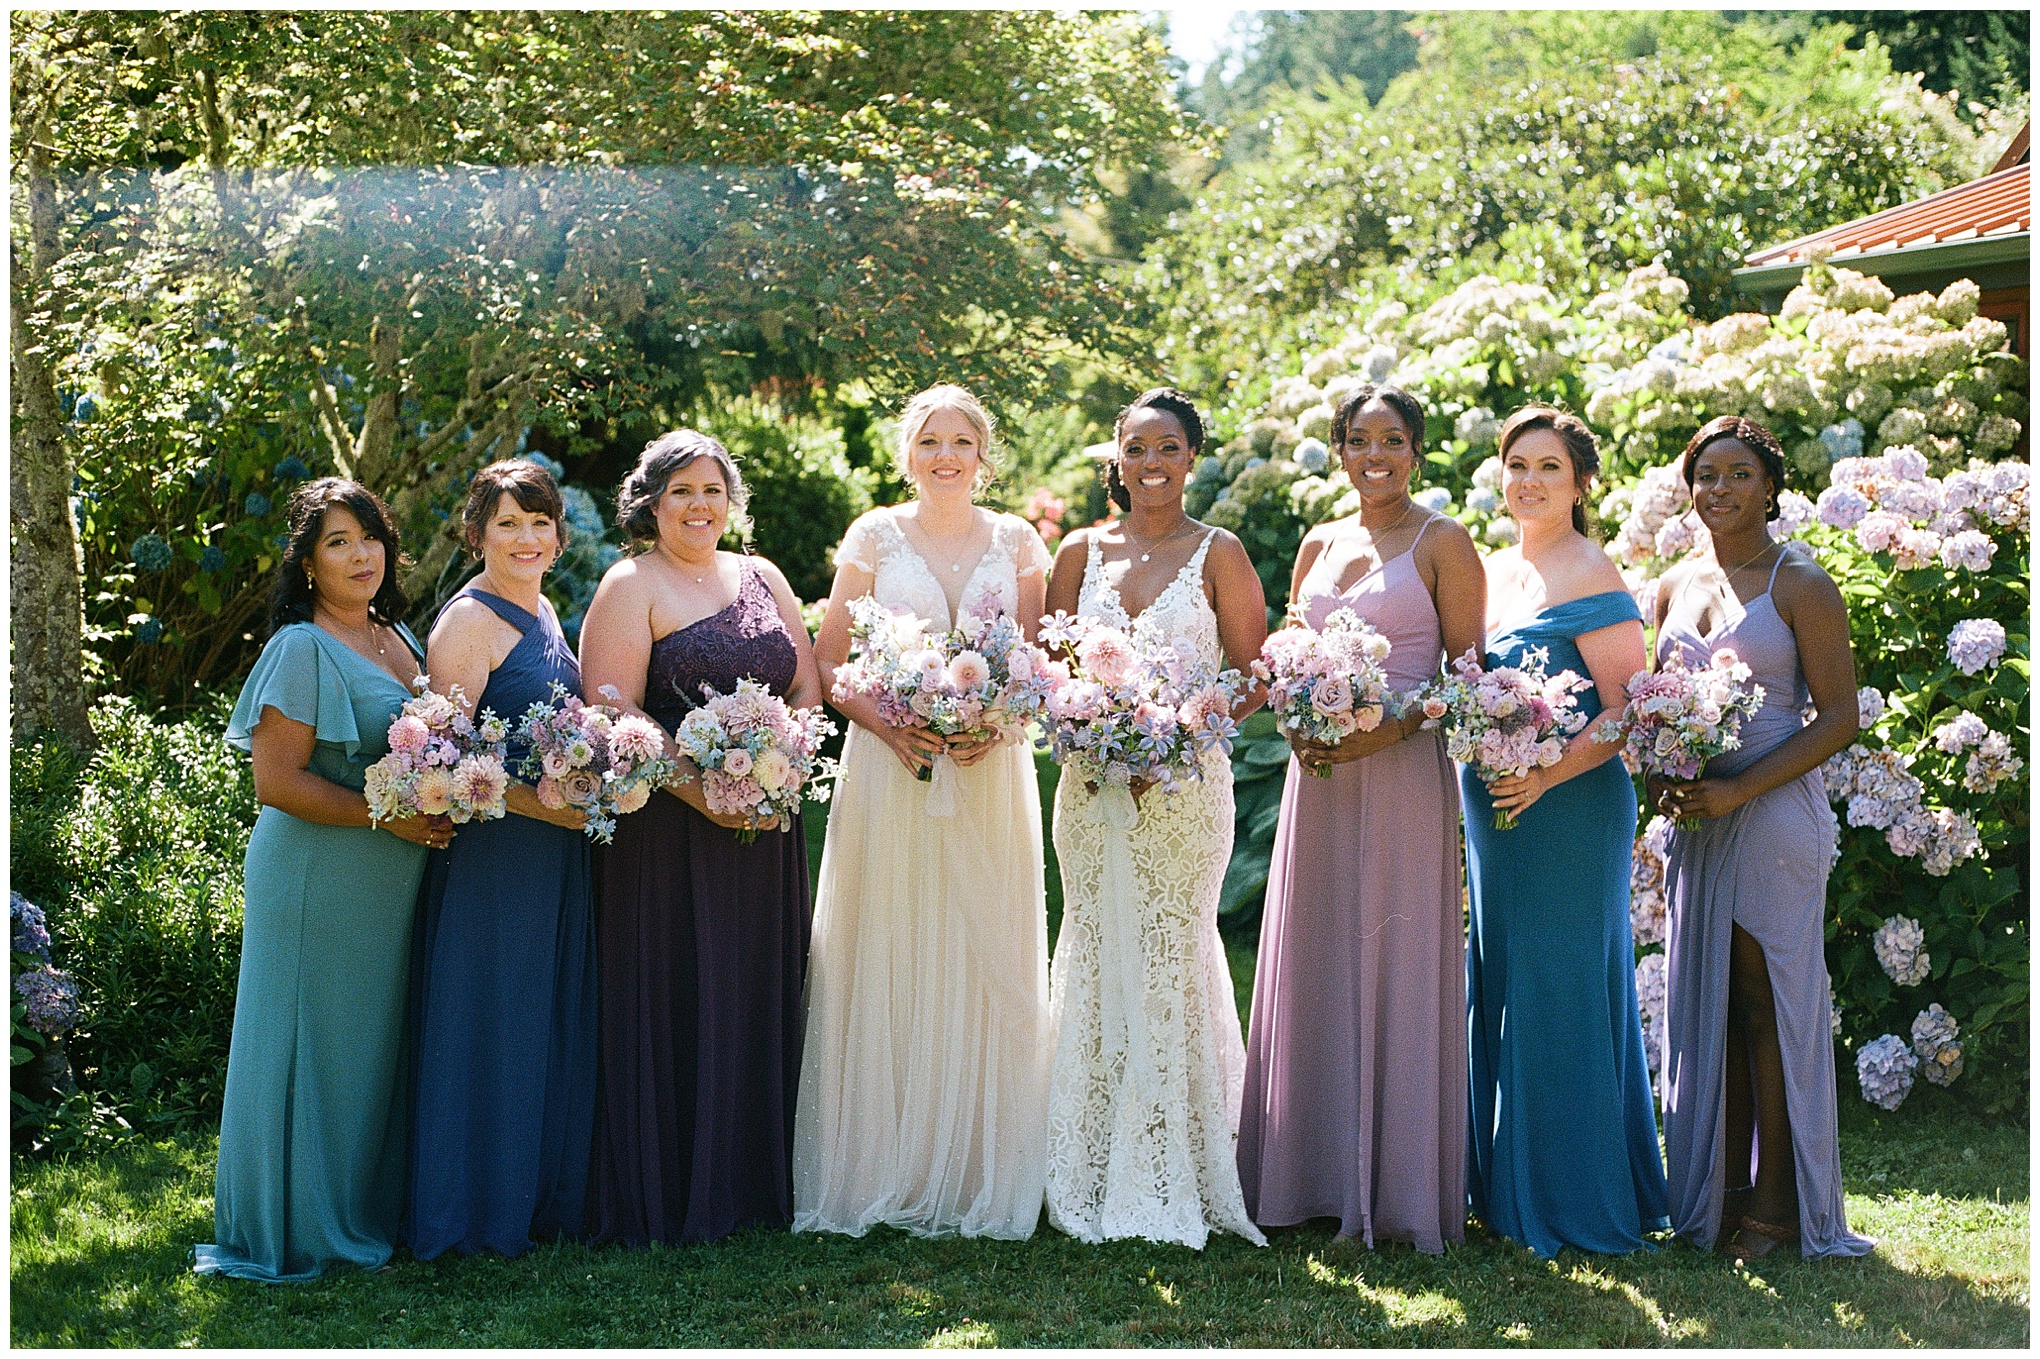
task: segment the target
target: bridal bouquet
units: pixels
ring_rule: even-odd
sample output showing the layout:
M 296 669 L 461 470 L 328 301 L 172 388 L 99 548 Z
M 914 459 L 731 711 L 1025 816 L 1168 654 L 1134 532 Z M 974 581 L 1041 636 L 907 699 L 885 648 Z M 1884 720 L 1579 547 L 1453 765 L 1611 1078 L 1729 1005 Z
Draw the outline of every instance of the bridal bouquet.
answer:
M 1046 746 L 1057 763 L 1102 787 L 1124 787 L 1136 778 L 1151 781 L 1172 794 L 1184 778 L 1202 779 L 1201 757 L 1213 752 L 1229 756 L 1237 729 L 1229 714 L 1245 682 L 1238 670 L 1219 671 L 1196 659 L 1192 646 L 1183 639 L 1143 649 L 1122 630 L 1060 612 L 1043 622 L 1040 637 L 1045 646 L 1070 653 L 1075 665 L 1056 660 L 1047 667 L 1055 683 L 1045 709 Z
M 1581 729 L 1587 719 L 1578 709 L 1576 694 L 1590 683 L 1571 670 L 1546 675 L 1547 650 L 1531 647 L 1518 666 L 1482 670 L 1478 653 L 1471 650 L 1452 664 L 1451 672 L 1426 687 L 1421 701 L 1426 727 L 1444 730 L 1447 754 L 1455 761 L 1472 766 L 1483 782 L 1527 774 L 1532 767 L 1551 767 L 1563 757 L 1565 738 Z M 1513 829 L 1516 823 L 1511 812 L 1497 809 L 1492 824 L 1495 830 Z
M 535 702 L 526 709 L 516 735 L 530 747 L 520 765 L 521 775 L 536 780 L 536 793 L 541 804 L 556 811 L 572 807 L 583 812 L 585 833 L 601 843 L 611 843 L 617 817 L 643 808 L 652 792 L 671 779 L 678 765 L 664 754 L 664 733 L 647 718 L 623 714 L 604 705 L 587 704 L 554 681 L 551 702 Z
M 931 633 L 923 620 L 909 613 L 893 613 L 868 596 L 851 601 L 852 637 L 858 649 L 851 660 L 837 670 L 833 693 L 838 699 L 857 694 L 872 697 L 889 726 L 923 726 L 943 737 L 968 736 L 986 740 L 1003 729 L 1020 727 L 1044 710 L 1050 690 L 1045 657 L 1027 642 L 1017 621 L 1000 612 L 970 612 L 948 633 Z M 916 776 L 928 781 L 933 770 L 924 768 Z
M 1709 758 L 1740 747 L 1740 725 L 1761 709 L 1766 692 L 1751 680 L 1751 670 L 1732 651 L 1721 649 L 1702 668 L 1690 669 L 1675 658 L 1657 672 L 1639 671 L 1625 686 L 1629 702 L 1622 721 L 1597 732 L 1596 739 L 1622 741 L 1621 758 L 1631 774 L 1646 771 L 1677 781 L 1695 781 Z M 1679 829 L 1698 830 L 1698 819 L 1681 819 Z
M 1317 630 L 1306 626 L 1283 627 L 1269 635 L 1251 672 L 1269 686 L 1269 706 L 1281 731 L 1323 744 L 1333 746 L 1354 733 L 1372 731 L 1395 709 L 1383 664 L 1390 652 L 1389 641 L 1348 607 L 1334 610 Z M 1316 777 L 1330 778 L 1329 768 L 1308 766 Z
M 805 800 L 827 802 L 835 762 L 819 759 L 820 744 L 837 729 L 819 707 L 793 709 L 763 685 L 741 678 L 734 693 L 724 696 L 704 687 L 705 702 L 684 717 L 674 735 L 681 749 L 700 768 L 705 802 L 716 814 L 742 814 L 755 822 L 778 816 L 780 832 L 790 830 L 790 818 Z M 736 833 L 741 844 L 755 840 L 758 831 L 750 825 Z
M 415 679 L 416 696 L 406 701 L 388 732 L 389 753 L 367 767 L 364 789 L 372 824 L 415 815 L 444 815 L 457 824 L 504 817 L 504 795 L 510 779 L 504 764 L 507 724 L 488 710 L 471 720 L 462 710 L 458 685 L 445 697 L 427 689 L 428 677 L 421 673 Z

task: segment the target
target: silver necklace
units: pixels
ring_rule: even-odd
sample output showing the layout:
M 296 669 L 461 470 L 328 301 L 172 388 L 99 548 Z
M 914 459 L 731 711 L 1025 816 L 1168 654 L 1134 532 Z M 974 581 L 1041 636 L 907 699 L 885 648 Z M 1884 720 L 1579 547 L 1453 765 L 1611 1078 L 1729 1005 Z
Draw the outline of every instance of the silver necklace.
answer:
M 1147 544 L 1147 550 L 1141 552 L 1139 559 L 1143 564 L 1150 561 L 1152 550 L 1184 533 L 1185 527 L 1179 524 L 1167 534 Z M 1139 547 L 1139 543 L 1129 529 L 1122 528 L 1122 532 L 1130 546 Z
M 931 534 L 927 534 L 925 527 L 919 525 L 918 515 L 916 519 L 917 527 L 921 527 L 921 531 L 928 536 L 931 544 L 941 550 L 943 557 L 950 557 L 952 552 Z M 974 514 L 973 521 L 968 529 L 956 541 L 966 543 L 974 536 L 976 524 Z M 951 560 L 948 565 L 952 573 L 960 573 L 962 562 L 958 560 Z
M 373 646 L 379 657 L 387 658 L 386 646 L 377 639 L 377 631 L 371 622 L 365 646 Z M 361 642 L 360 634 L 350 626 L 340 625 L 337 630 L 356 641 Z M 329 631 L 336 630 L 333 625 L 338 623 L 338 619 L 327 610 L 328 618 L 332 621 L 327 625 Z

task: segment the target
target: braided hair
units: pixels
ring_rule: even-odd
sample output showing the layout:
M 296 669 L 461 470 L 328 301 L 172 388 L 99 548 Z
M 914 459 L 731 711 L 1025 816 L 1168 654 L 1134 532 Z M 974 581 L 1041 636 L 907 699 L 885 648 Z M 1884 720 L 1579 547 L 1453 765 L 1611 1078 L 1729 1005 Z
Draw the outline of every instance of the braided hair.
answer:
M 1756 453 L 1772 484 L 1766 509 L 1766 522 L 1779 518 L 1779 493 L 1787 488 L 1785 456 L 1778 439 L 1765 425 L 1742 416 L 1722 416 L 1706 423 L 1690 439 L 1682 455 L 1681 473 L 1689 492 L 1694 485 L 1699 454 L 1710 444 L 1726 439 L 1736 439 Z
M 1114 423 L 1114 439 L 1118 440 L 1129 417 L 1138 410 L 1154 409 L 1174 416 L 1183 427 L 1193 458 L 1203 449 L 1204 428 L 1201 416 L 1191 398 L 1177 388 L 1162 386 L 1145 391 L 1119 411 Z M 1106 486 L 1109 498 L 1123 513 L 1131 509 L 1131 501 L 1118 470 L 1116 455 L 1106 466 Z

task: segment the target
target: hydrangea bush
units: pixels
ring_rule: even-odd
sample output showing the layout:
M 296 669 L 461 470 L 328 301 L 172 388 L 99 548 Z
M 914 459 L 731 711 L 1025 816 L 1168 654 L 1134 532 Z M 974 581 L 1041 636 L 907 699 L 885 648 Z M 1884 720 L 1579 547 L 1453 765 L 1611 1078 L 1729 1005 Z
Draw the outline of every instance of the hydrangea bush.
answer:
M 1579 303 L 1530 285 L 1479 278 L 1414 315 L 1389 302 L 1356 323 L 1336 347 L 1285 364 L 1265 409 L 1196 470 L 1187 499 L 1192 511 L 1241 533 L 1274 600 L 1280 599 L 1303 531 L 1358 504 L 1325 443 L 1330 411 L 1357 381 L 1389 379 L 1415 393 L 1428 409 L 1422 498 L 1459 518 L 1488 549 L 1512 540 L 1492 451 L 1501 416 L 1532 400 L 1582 411 L 1601 436 L 1604 467 L 1598 514 L 1606 542 L 1648 615 L 1660 575 L 1706 543 L 1675 462 L 1692 430 L 1717 415 L 1745 414 L 1776 431 L 1788 455 L 1788 479 L 1772 534 L 1817 557 L 1849 601 L 1863 736 L 1821 771 L 1841 829 L 1827 928 L 1842 1040 L 1853 1048 L 1881 1034 L 1903 1034 L 1922 1008 L 1937 1005 L 1962 1032 L 1964 1078 L 1990 1105 L 2023 1101 L 2028 993 L 2026 898 L 2020 874 L 2027 854 L 2030 508 L 2025 443 L 2029 376 L 2000 323 L 1978 314 L 1979 289 L 1965 279 L 1937 292 L 1897 298 L 1881 281 L 1817 261 L 1774 316 L 1744 313 L 1701 325 L 1684 312 L 1685 286 L 1659 269 L 1634 270 L 1620 288 Z M 1270 724 L 1248 721 L 1234 758 L 1240 789 L 1236 846 L 1222 907 L 1235 927 L 1257 921 L 1286 753 Z M 1662 874 L 1639 863 L 1635 924 L 1644 950 L 1659 946 Z M 1885 923 L 1898 914 L 1919 931 L 1900 966 Z M 1895 1065 L 1879 1057 L 1865 1095 L 1892 1099 Z

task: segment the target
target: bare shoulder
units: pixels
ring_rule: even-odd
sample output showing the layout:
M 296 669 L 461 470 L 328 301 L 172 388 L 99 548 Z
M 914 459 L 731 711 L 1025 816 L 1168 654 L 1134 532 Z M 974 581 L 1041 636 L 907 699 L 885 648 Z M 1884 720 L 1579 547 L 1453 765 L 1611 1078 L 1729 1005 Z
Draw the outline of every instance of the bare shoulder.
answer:
M 1840 606 L 1842 599 L 1839 589 L 1829 574 L 1809 552 L 1792 546 L 1789 539 L 1772 585 L 1773 592 L 1788 606 L 1804 602 L 1818 607 L 1829 605 Z
M 745 557 L 760 573 L 775 593 L 782 592 L 791 593 L 791 587 L 782 570 L 771 559 L 760 555 L 750 554 Z
M 1335 539 L 1347 523 L 1351 522 L 1353 516 L 1346 516 L 1324 521 L 1311 527 L 1304 535 L 1299 548 L 1314 548 L 1321 549 Z
M 1242 542 L 1233 532 L 1220 527 L 1212 531 L 1210 546 L 1207 552 L 1207 561 L 1216 562 L 1230 568 L 1243 564 L 1252 569 L 1251 560 Z
M 1582 582 L 1587 588 L 1584 593 L 1615 591 L 1629 592 L 1629 587 L 1615 563 L 1600 545 L 1583 537 L 1574 564 Z
M 1471 534 L 1464 525 L 1451 516 L 1433 511 L 1422 532 L 1423 542 L 1432 546 L 1434 551 L 1441 547 L 1456 555 L 1465 554 L 1477 559 L 1479 552 Z
M 455 598 L 442 608 L 431 628 L 431 639 L 441 641 L 468 636 L 487 628 L 491 623 L 499 621 L 497 615 L 479 600 L 464 594 Z

